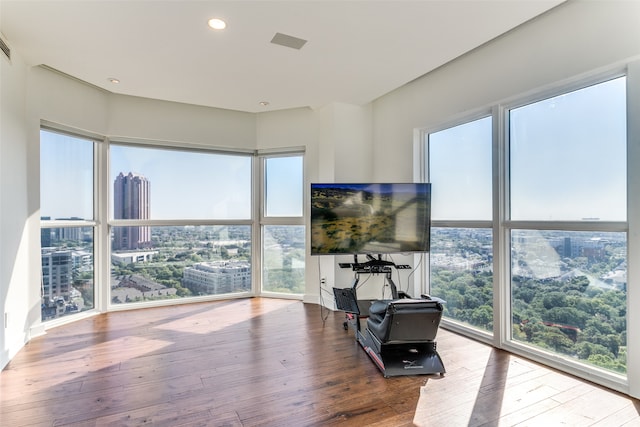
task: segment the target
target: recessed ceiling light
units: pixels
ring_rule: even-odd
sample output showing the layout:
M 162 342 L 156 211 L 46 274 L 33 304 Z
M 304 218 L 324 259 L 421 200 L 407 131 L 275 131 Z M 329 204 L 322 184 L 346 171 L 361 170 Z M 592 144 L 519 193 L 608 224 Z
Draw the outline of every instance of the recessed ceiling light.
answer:
M 216 30 L 221 30 L 226 28 L 226 22 L 221 19 L 217 18 L 213 18 L 208 21 L 208 23 L 209 27 Z
M 108 81 L 114 84 L 116 84 L 120 83 L 120 80 L 116 78 L 108 78 Z

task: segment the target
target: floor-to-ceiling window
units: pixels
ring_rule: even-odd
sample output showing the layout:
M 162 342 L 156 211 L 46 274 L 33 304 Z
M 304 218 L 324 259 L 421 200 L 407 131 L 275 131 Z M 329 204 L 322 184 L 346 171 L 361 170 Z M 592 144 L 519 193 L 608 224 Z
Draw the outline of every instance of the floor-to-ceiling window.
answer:
M 289 154 L 267 155 L 262 156 L 263 198 L 261 217 L 262 243 L 262 292 L 299 295 L 305 293 L 305 228 L 303 220 L 304 182 L 303 164 L 304 156 L 298 152 Z
M 488 332 L 493 331 L 493 278 L 492 197 L 492 116 L 487 116 L 454 125 L 427 135 L 426 144 L 428 181 L 432 183 L 432 219 L 430 265 L 431 293 L 447 301 L 443 308 L 445 318 Z
M 96 142 L 88 138 L 65 134 L 43 128 L 40 133 L 40 195 L 42 276 L 41 281 L 41 319 L 47 321 L 93 309 L 95 305 L 95 284 L 94 253 L 96 230 L 96 223 L 94 215 L 94 164 Z
M 492 115 L 425 132 L 424 145 L 425 158 L 423 176 L 433 184 L 433 222 L 430 261 L 430 293 L 446 300 L 445 318 L 458 328 L 471 334 L 493 331 L 494 341 L 504 347 L 576 372 L 596 373 L 609 384 L 624 384 L 627 368 L 627 272 L 630 261 L 627 256 L 628 221 L 627 214 L 627 77 L 619 74 L 545 92 L 505 105 L 490 106 Z
M 227 153 L 166 147 L 117 144 L 111 144 L 109 152 L 110 176 L 109 174 L 111 243 L 110 303 L 117 304 L 217 295 L 244 294 L 252 292 L 252 154 Z
M 623 374 L 626 370 L 627 201 L 626 138 L 626 78 L 619 77 L 573 91 L 567 92 L 508 109 L 508 193 L 509 203 L 511 319 L 512 319 L 512 340 Z

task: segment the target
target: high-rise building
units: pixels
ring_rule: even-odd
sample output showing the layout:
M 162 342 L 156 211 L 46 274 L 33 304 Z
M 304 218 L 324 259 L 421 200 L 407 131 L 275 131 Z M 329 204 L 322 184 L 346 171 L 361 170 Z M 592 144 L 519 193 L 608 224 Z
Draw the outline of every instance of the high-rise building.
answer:
M 125 175 L 121 172 L 116 178 L 114 184 L 114 219 L 150 219 L 150 181 L 145 177 L 141 175 L 132 173 Z M 151 240 L 151 234 L 150 227 L 146 226 L 127 226 L 123 227 L 114 227 L 114 233 L 113 250 L 129 250 L 138 249 L 150 246 Z
M 68 250 L 48 249 L 42 250 L 43 290 L 43 296 L 48 299 L 67 296 L 72 283 L 72 251 Z
M 42 250 L 42 305 L 41 307 L 43 320 L 60 316 L 66 311 L 66 303 L 65 298 L 69 297 L 72 283 L 72 252 L 69 250 L 60 250 L 49 248 Z
M 41 287 L 42 297 L 41 312 L 43 320 L 55 318 L 70 312 L 82 311 L 93 307 L 93 299 L 85 300 L 81 291 L 74 287 L 74 276 L 78 273 L 93 271 L 93 253 L 85 251 L 51 247 L 41 249 L 42 271 L 42 278 Z M 87 286 L 93 288 L 93 279 Z M 78 286 L 87 288 L 81 282 Z

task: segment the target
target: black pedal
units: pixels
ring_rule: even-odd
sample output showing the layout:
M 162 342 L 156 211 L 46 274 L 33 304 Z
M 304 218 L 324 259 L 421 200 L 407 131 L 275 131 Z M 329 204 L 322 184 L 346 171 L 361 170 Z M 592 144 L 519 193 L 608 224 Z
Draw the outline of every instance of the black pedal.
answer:
M 360 314 L 360 310 L 357 301 L 354 289 L 352 288 L 333 288 L 334 295 L 336 307 L 339 310 L 345 311 L 347 313 L 352 313 L 358 315 Z

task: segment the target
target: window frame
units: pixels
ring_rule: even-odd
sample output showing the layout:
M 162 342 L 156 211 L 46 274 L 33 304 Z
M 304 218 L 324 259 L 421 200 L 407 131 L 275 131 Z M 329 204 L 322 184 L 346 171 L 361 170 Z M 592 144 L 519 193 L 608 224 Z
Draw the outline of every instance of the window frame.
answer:
M 110 157 L 107 152 L 104 168 L 102 194 L 106 195 L 103 199 L 104 205 L 103 210 L 106 226 L 106 242 L 110 241 L 112 227 L 131 226 L 141 226 L 156 227 L 169 226 L 173 227 L 192 226 L 249 226 L 251 230 L 251 264 L 252 274 L 250 292 L 202 295 L 185 297 L 177 299 L 152 300 L 137 302 L 115 304 L 111 302 L 110 293 L 110 286 L 103 286 L 105 304 L 103 306 L 104 311 L 116 311 L 147 307 L 165 306 L 174 304 L 238 298 L 247 298 L 255 296 L 257 279 L 255 269 L 256 243 L 260 241 L 255 240 L 255 223 L 254 208 L 256 204 L 255 179 L 255 152 L 251 150 L 228 150 L 195 144 L 183 144 L 158 140 L 150 141 L 141 141 L 130 138 L 117 138 L 108 140 L 108 147 L 116 146 L 183 151 L 198 153 L 232 155 L 247 157 L 251 160 L 250 170 L 251 198 L 250 219 L 154 219 L 136 220 L 111 218 L 111 206 L 113 194 L 113 184 L 111 180 L 109 164 Z M 104 249 L 110 255 L 103 260 L 104 264 L 102 283 L 110 284 L 111 259 L 110 261 L 111 247 Z
M 264 290 L 264 263 L 265 259 L 264 250 L 264 230 L 266 226 L 306 226 L 305 204 L 308 192 L 306 182 L 306 159 L 304 147 L 293 147 L 288 149 L 268 150 L 260 150 L 256 153 L 258 157 L 259 194 L 258 209 L 257 215 L 259 219 L 257 229 L 260 245 L 258 253 L 258 262 L 255 270 L 258 278 L 257 285 L 256 294 L 261 296 L 302 300 L 305 294 L 294 294 L 282 293 Z M 270 159 L 283 157 L 301 157 L 302 163 L 302 208 L 300 216 L 270 216 L 266 215 L 267 191 L 266 175 L 267 171 L 266 163 Z M 305 240 L 307 237 L 307 231 L 305 228 Z
M 92 144 L 92 168 L 93 172 L 92 199 L 92 219 L 72 220 L 40 220 L 40 230 L 51 228 L 91 228 L 93 232 L 93 293 L 94 297 L 93 308 L 70 315 L 63 316 L 45 321 L 41 319 L 46 328 L 54 327 L 92 316 L 101 311 L 103 301 L 101 297 L 99 282 L 100 276 L 101 239 L 101 223 L 99 215 L 99 199 L 98 194 L 101 153 L 104 146 L 104 138 L 97 134 L 87 132 L 64 126 L 60 126 L 45 120 L 40 121 L 39 136 L 43 131 L 80 139 Z M 40 265 L 40 274 L 42 282 L 43 266 Z M 42 248 L 40 248 L 39 262 L 41 263 L 41 257 Z M 41 138 L 37 149 L 40 151 Z
M 490 117 L 492 122 L 491 150 L 492 170 L 495 170 L 495 139 L 496 119 L 494 110 L 483 108 L 433 127 L 421 129 L 419 133 L 421 142 L 420 146 L 421 170 L 420 179 L 429 183 L 429 164 L 430 158 L 429 135 Z M 494 264 L 496 259 L 495 254 L 495 208 L 494 204 L 497 178 L 493 172 L 491 181 L 492 199 L 491 203 L 493 220 L 441 220 L 432 219 L 430 228 L 454 228 L 485 229 L 491 231 L 493 244 Z M 480 329 L 456 320 L 443 317 L 441 323 L 449 330 L 469 336 L 479 341 L 489 344 L 493 344 L 496 331 L 495 325 L 493 332 Z M 429 288 L 424 292 L 431 294 L 430 282 L 431 272 L 431 254 L 429 253 L 428 262 L 423 263 L 421 272 L 424 276 Z M 496 308 L 496 269 L 494 268 L 493 286 L 494 326 L 499 318 Z
M 633 362 L 640 353 L 640 327 L 636 326 L 640 324 L 640 300 L 632 285 L 640 280 L 640 262 L 633 263 L 634 258 L 640 260 L 640 168 L 632 168 L 640 162 L 640 145 L 632 143 L 640 138 L 640 124 L 630 118 L 640 116 L 640 61 L 635 61 L 622 66 L 618 65 L 560 82 L 503 100 L 440 125 L 416 129 L 414 136 L 415 145 L 414 154 L 420 161 L 414 160 L 415 179 L 428 180 L 428 144 L 427 135 L 474 119 L 490 110 L 493 117 L 493 153 L 492 158 L 493 180 L 493 220 L 489 223 L 468 221 L 432 221 L 432 227 L 481 227 L 489 225 L 493 230 L 494 294 L 494 333 L 492 339 L 470 327 L 443 319 L 443 327 L 544 364 L 623 392 L 632 395 L 640 395 L 640 365 Z M 509 111 L 515 108 L 611 80 L 626 75 L 627 107 L 627 210 L 626 221 L 573 222 L 569 221 L 515 221 L 510 219 L 509 144 Z M 546 230 L 622 232 L 627 234 L 627 305 L 626 309 L 627 337 L 627 372 L 625 376 L 576 361 L 560 358 L 548 352 L 527 346 L 511 339 L 511 231 L 516 230 Z M 422 269 L 428 281 L 429 272 L 426 266 Z
M 500 309 L 501 313 L 500 347 L 512 352 L 552 366 L 578 376 L 590 379 L 617 390 L 629 388 L 631 375 L 629 369 L 634 351 L 629 352 L 631 340 L 629 312 L 630 298 L 627 285 L 627 374 L 623 375 L 563 357 L 547 351 L 513 340 L 511 326 L 512 320 L 511 297 L 511 234 L 513 230 L 538 231 L 550 231 L 621 232 L 627 234 L 627 263 L 629 267 L 631 258 L 629 229 L 630 211 L 628 202 L 626 221 L 563 221 L 559 220 L 549 221 L 511 220 L 510 215 L 510 147 L 509 114 L 510 110 L 589 87 L 621 77 L 627 77 L 627 86 L 633 82 L 629 82 L 629 72 L 625 69 L 615 69 L 609 71 L 559 84 L 499 105 L 497 111 L 503 124 L 500 134 L 502 158 L 500 160 L 501 193 L 499 234 L 502 260 L 500 271 L 502 279 Z M 631 163 L 629 152 L 631 136 L 627 131 L 627 177 Z M 627 123 L 629 123 L 629 97 L 627 88 Z M 633 190 L 627 181 L 627 199 Z M 628 273 L 627 284 L 631 282 Z
M 58 222 L 54 221 L 41 221 L 41 228 L 93 227 L 94 237 L 94 305 L 93 309 L 70 316 L 64 316 L 45 323 L 45 328 L 73 322 L 77 319 L 103 312 L 118 311 L 149 307 L 232 298 L 246 298 L 259 295 L 269 297 L 303 299 L 304 294 L 288 294 L 261 292 L 262 262 L 262 225 L 288 225 L 305 226 L 306 208 L 304 200 L 306 200 L 305 151 L 304 147 L 260 151 L 248 149 L 228 149 L 206 145 L 157 140 L 144 140 L 121 137 L 115 138 L 79 130 L 53 122 L 42 120 L 40 129 L 93 141 L 93 220 L 87 220 Z M 111 228 L 121 226 L 190 226 L 190 225 L 213 226 L 251 226 L 251 263 L 252 275 L 250 292 L 244 293 L 198 296 L 182 298 L 179 302 L 172 300 L 161 300 L 122 304 L 112 304 L 110 296 L 111 246 Z M 250 219 L 153 219 L 139 220 L 117 219 L 111 218 L 113 184 L 110 175 L 110 150 L 113 145 L 175 150 L 250 157 L 251 207 Z M 264 215 L 264 158 L 270 158 L 275 156 L 301 156 L 303 163 L 303 208 L 301 216 L 291 217 L 270 217 Z

